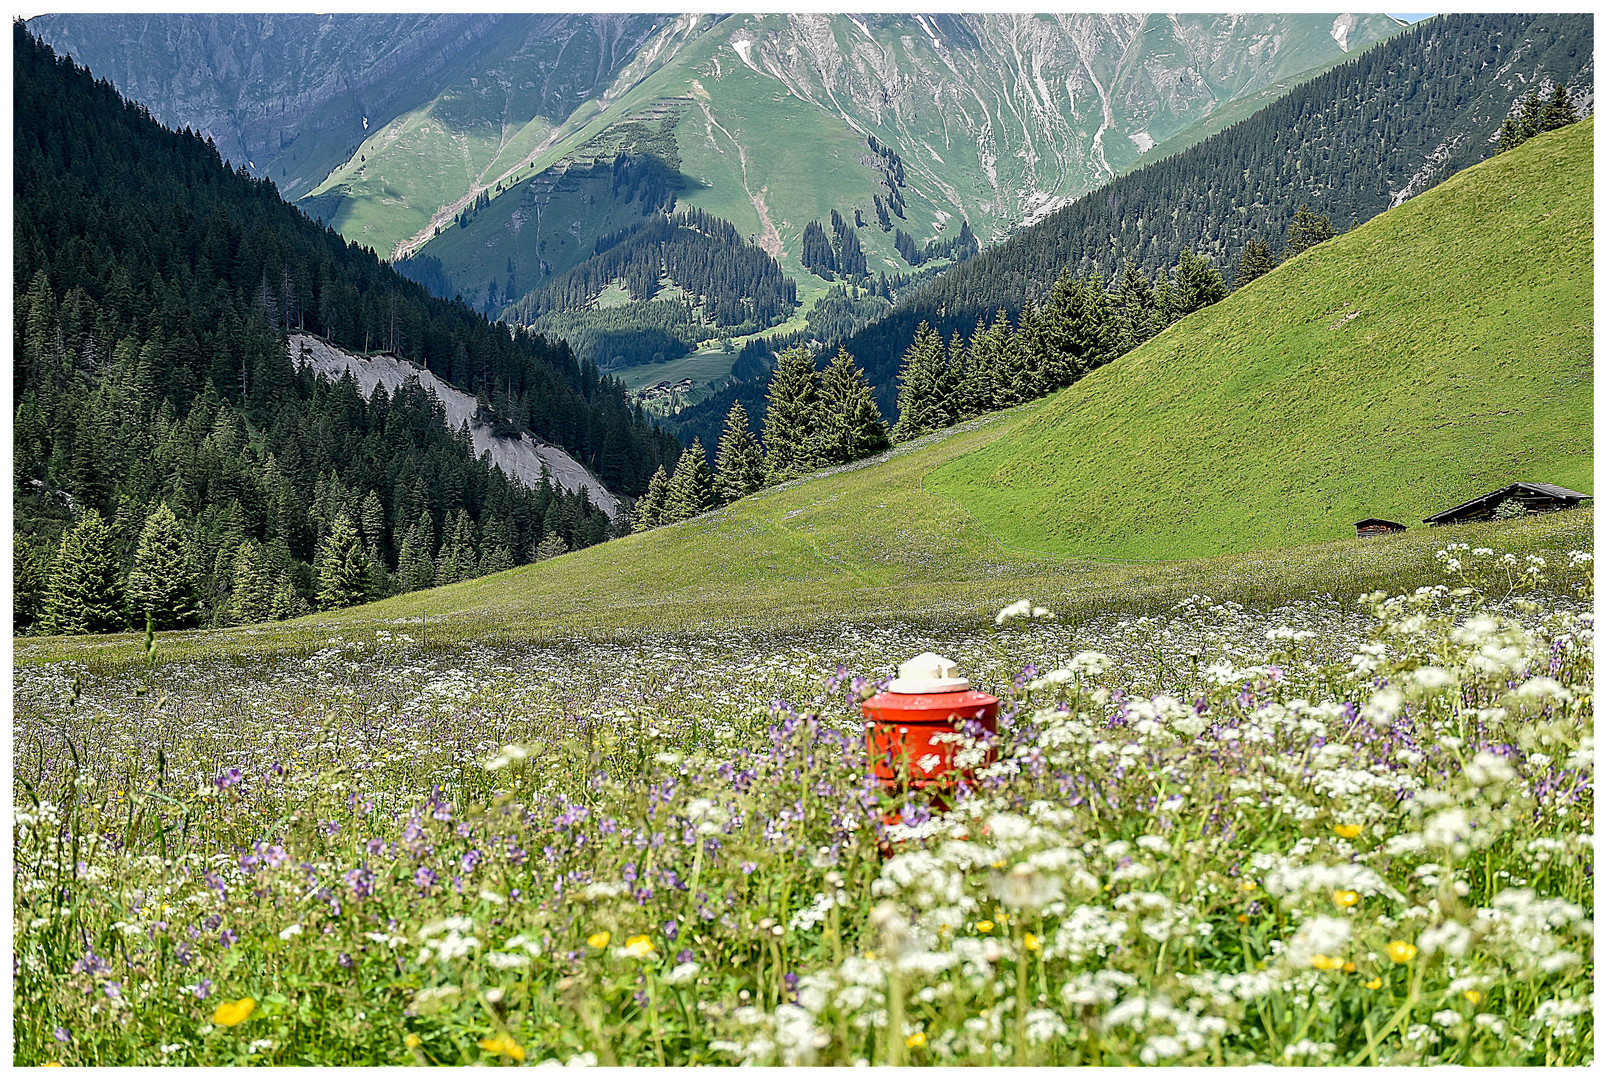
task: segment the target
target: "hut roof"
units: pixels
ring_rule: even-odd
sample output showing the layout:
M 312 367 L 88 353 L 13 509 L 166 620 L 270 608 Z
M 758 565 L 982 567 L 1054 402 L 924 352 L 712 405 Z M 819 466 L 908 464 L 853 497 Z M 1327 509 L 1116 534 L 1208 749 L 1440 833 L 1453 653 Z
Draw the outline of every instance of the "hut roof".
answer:
M 1445 511 L 1424 519 L 1425 523 L 1436 523 L 1452 519 L 1467 511 L 1478 508 L 1483 504 L 1494 504 L 1523 492 L 1543 495 L 1566 500 L 1579 500 L 1592 498 L 1592 496 L 1551 484 L 1530 482 L 1517 482 L 1483 495 Z
M 1406 526 L 1397 522 L 1380 519 L 1370 518 L 1355 522 L 1355 527 L 1359 529 L 1370 526 L 1384 526 L 1404 530 Z

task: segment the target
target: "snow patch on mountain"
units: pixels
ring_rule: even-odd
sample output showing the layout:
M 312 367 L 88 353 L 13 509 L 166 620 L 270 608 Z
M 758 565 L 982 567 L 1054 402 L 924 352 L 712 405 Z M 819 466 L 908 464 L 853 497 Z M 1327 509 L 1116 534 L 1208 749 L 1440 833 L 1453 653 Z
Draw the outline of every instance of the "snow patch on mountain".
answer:
M 614 519 L 620 512 L 619 500 L 589 471 L 560 448 L 538 441 L 526 432 L 518 439 L 497 437 L 488 425 L 477 421 L 477 399 L 403 359 L 386 354 L 363 357 L 352 355 L 313 335 L 292 334 L 287 342 L 291 362 L 298 370 L 307 367 L 337 380 L 350 371 L 366 399 L 381 384 L 391 393 L 410 380 L 433 392 L 443 405 L 448 425 L 455 430 L 467 422 L 477 457 L 489 453 L 492 460 L 506 475 L 533 489 L 539 484 L 544 471 L 551 483 L 573 493 L 585 488 L 592 503 Z

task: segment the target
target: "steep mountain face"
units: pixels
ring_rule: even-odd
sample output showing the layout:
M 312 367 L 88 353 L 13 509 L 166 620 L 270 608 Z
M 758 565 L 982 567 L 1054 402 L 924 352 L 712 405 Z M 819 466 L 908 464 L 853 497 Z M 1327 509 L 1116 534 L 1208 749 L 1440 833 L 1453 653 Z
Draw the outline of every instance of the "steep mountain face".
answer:
M 398 237 L 421 228 L 436 210 L 527 153 L 607 86 L 664 20 L 660 16 L 531 14 L 155 15 L 63 14 L 30 19 L 29 28 L 149 108 L 157 121 L 173 128 L 188 127 L 214 140 L 225 159 L 273 182 L 292 201 L 318 193 L 305 207 L 354 239 L 387 255 Z
M 1183 249 L 1207 255 L 1231 283 L 1244 243 L 1260 238 L 1279 253 L 1291 219 L 1303 203 L 1329 218 L 1337 231 L 1367 220 L 1492 154 L 1502 121 L 1524 95 L 1563 84 L 1578 109 L 1588 114 L 1593 105 L 1593 20 L 1589 15 L 1469 14 L 1431 19 L 1358 58 L 1312 80 L 1250 118 L 1166 160 L 1121 177 L 919 289 L 909 290 L 887 316 L 849 337 L 845 344 L 878 386 L 878 401 L 891 412 L 899 361 L 922 320 L 949 336 L 1002 308 L 1015 315 L 1030 295 L 1041 301 L 1060 269 L 1110 282 L 1129 258 L 1150 276 L 1176 265 Z
M 483 305 L 510 300 L 507 263 L 517 262 L 530 289 L 577 261 L 549 258 L 534 240 L 496 238 L 532 215 L 532 203 L 618 151 L 609 129 L 634 120 L 673 116 L 681 201 L 727 219 L 805 281 L 798 252 L 804 227 L 836 210 L 859 225 L 870 271 L 909 269 L 895 242 L 901 230 L 918 246 L 953 231 L 962 219 L 986 242 L 1121 173 L 1149 150 L 1241 100 L 1354 52 L 1400 28 L 1386 16 L 1330 15 L 983 15 L 560 16 L 374 15 L 348 16 L 45 16 L 29 26 L 149 106 L 158 120 L 194 128 L 350 238 L 396 256 L 419 250 L 440 261 L 453 290 Z M 606 219 L 599 236 L 620 227 L 605 195 L 581 183 L 584 215 L 559 206 L 579 253 L 593 246 L 591 219 Z M 512 196 L 500 214 L 476 212 L 474 237 L 454 246 L 445 236 L 464 212 Z

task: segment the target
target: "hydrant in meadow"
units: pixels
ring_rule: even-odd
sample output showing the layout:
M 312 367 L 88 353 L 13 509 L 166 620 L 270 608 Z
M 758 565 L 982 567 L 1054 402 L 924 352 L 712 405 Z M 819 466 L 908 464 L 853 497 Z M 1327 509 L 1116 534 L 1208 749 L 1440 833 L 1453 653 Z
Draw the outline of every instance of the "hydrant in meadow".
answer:
M 996 733 L 998 698 L 974 690 L 950 660 L 929 651 L 899 665 L 899 673 L 886 690 L 861 703 L 866 723 L 867 751 L 875 777 L 891 795 L 916 790 L 933 797 L 935 806 L 946 806 L 946 795 L 960 779 L 970 779 L 970 769 L 955 768 L 956 736 L 966 721 L 974 721 L 990 735 Z M 885 819 L 890 823 L 899 821 L 898 813 Z

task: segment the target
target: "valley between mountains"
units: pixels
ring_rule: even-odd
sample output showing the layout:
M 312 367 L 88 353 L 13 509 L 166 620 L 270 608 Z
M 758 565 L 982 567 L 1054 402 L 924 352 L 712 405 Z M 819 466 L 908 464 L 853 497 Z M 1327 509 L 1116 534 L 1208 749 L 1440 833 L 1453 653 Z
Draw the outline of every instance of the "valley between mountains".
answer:
M 13 1062 L 26 1066 L 1376 1066 L 1583 1067 L 1594 1062 L 1594 16 L 1586 14 L 569 15 L 564 14 L 48 15 L 13 23 Z

